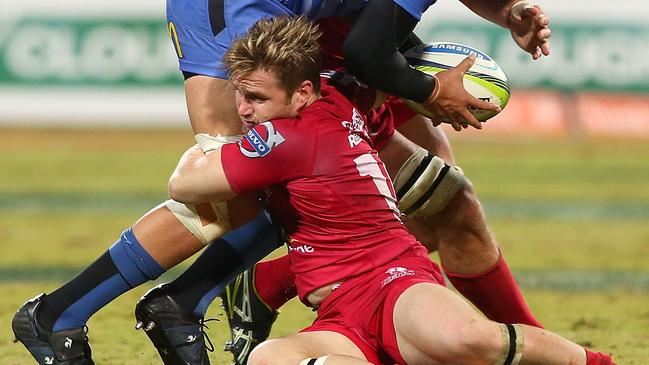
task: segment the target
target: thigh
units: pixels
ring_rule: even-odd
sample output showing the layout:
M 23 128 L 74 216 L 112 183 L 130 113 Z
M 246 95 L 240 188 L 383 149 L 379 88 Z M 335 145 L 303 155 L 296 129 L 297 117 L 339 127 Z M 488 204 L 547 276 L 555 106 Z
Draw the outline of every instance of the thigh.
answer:
M 396 301 L 393 313 L 393 320 L 398 347 L 401 354 L 408 364 L 443 364 L 477 360 L 469 358 L 477 350 L 485 361 L 494 353 L 489 350 L 502 346 L 501 333 L 497 323 L 487 320 L 472 308 L 458 295 L 447 288 L 430 283 L 418 283 L 405 290 Z
M 236 109 L 234 94 L 234 89 L 228 80 L 220 79 L 215 77 L 200 75 L 188 78 L 185 82 L 185 94 L 189 117 L 192 128 L 195 134 L 204 133 L 214 136 L 221 135 L 228 136 L 242 134 L 242 125 Z
M 426 149 L 432 154 L 442 158 L 447 164 L 452 165 L 456 164 L 450 144 L 443 130 L 439 127 L 434 127 L 430 120 L 420 115 L 416 115 L 405 123 L 398 126 L 397 130 L 414 143 Z
M 400 168 L 412 155 L 412 154 L 420 147 L 413 142 L 396 130 L 385 142 L 381 149 L 379 151 L 379 156 L 386 166 L 389 176 L 394 180 Z
M 331 331 L 314 331 L 310 332 L 303 332 L 282 338 L 265 341 L 252 352 L 249 362 L 251 364 L 297 364 L 301 361 L 307 358 L 316 358 L 328 355 L 341 355 L 353 358 L 365 360 L 365 357 L 358 347 L 347 337 L 339 333 Z

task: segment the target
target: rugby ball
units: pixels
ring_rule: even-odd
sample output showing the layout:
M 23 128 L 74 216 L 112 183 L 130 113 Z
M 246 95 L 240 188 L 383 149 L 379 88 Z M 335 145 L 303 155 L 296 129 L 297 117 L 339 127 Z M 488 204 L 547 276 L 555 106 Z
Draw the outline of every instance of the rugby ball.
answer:
M 464 87 L 467 92 L 479 99 L 484 100 L 499 106 L 504 109 L 508 102 L 511 94 L 506 74 L 494 59 L 485 53 L 470 46 L 452 42 L 434 42 L 420 45 L 403 53 L 410 65 L 418 70 L 431 75 L 456 66 L 464 59 L 472 53 L 476 56 L 475 64 L 464 74 Z M 496 115 L 496 112 L 478 109 L 474 109 L 470 111 L 479 121 L 483 122 Z M 418 113 L 430 117 L 430 113 L 418 103 L 404 99 L 407 105 Z

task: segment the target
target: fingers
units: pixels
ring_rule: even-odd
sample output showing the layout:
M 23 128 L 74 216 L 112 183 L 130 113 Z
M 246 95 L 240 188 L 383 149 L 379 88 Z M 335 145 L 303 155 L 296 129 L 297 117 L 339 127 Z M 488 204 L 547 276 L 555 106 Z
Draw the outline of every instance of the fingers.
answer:
M 545 13 L 541 12 L 537 17 L 537 25 L 540 27 L 548 27 L 550 24 L 550 20 L 548 16 Z
M 550 29 L 546 27 L 543 27 L 537 32 L 536 36 L 538 43 L 534 50 L 532 54 L 534 60 L 538 59 L 543 55 L 548 56 L 550 53 L 550 44 L 548 39 L 551 37 L 552 33 Z
M 501 107 L 498 105 L 482 100 L 472 97 L 473 100 L 471 101 L 470 106 L 471 108 L 483 110 L 487 110 L 492 111 L 497 113 L 501 111 Z
M 534 17 L 540 14 L 542 14 L 542 10 L 536 5 L 526 5 L 522 10 L 521 14 L 521 18 L 530 17 Z
M 475 61 L 476 57 L 473 53 L 463 60 L 462 61 L 456 68 L 464 74 L 465 73 L 472 67 Z
M 461 130 L 462 126 L 467 124 L 477 129 L 482 129 L 482 124 L 467 110 L 467 111 L 462 113 L 462 118 L 460 124 L 460 129 L 455 129 L 457 130 Z
M 548 56 L 550 55 L 550 45 L 549 41 L 546 40 L 540 47 L 540 49 L 543 55 Z M 540 58 L 540 55 L 539 56 Z

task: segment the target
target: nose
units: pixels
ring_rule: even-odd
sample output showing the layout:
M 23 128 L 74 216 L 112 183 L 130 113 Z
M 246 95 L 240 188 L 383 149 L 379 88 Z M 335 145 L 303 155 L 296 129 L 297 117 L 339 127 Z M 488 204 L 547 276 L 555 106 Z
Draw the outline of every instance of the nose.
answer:
M 243 119 L 248 119 L 253 115 L 254 111 L 251 104 L 245 99 L 247 98 L 240 98 L 237 108 L 237 109 L 239 116 Z

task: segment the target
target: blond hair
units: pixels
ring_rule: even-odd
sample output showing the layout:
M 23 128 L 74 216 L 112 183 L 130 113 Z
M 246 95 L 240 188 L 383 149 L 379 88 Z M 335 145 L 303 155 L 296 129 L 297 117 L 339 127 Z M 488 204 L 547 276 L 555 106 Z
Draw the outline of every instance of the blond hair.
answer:
M 274 18 L 265 18 L 258 21 L 250 28 L 247 34 L 235 40 L 224 56 L 223 62 L 232 80 L 260 69 L 274 73 L 278 79 L 282 88 L 290 94 L 295 91 L 304 80 L 309 80 L 313 83 L 315 92 L 319 92 L 320 86 L 319 74 L 320 70 L 320 57 L 318 39 L 321 34 L 316 24 L 310 22 L 302 17 L 279 16 Z

